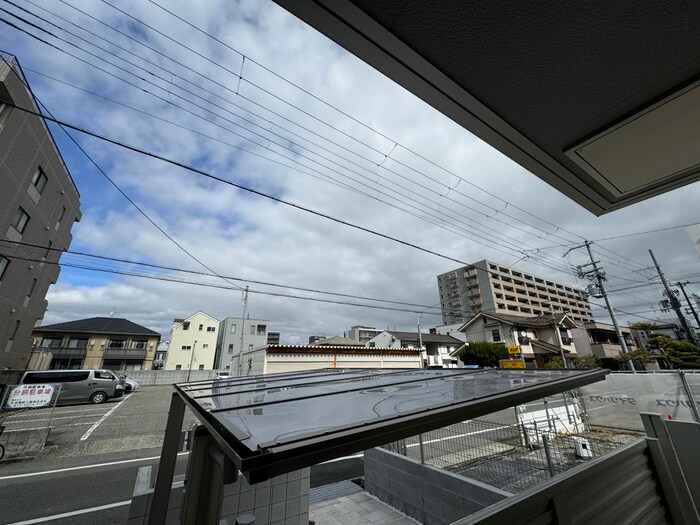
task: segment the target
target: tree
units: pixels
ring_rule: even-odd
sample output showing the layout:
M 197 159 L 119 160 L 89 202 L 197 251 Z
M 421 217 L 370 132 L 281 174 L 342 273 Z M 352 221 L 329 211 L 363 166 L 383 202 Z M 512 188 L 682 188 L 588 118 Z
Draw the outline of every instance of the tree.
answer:
M 574 358 L 573 363 L 574 368 L 587 369 L 592 368 L 596 368 L 601 366 L 601 360 L 597 357 L 593 355 L 588 356 L 582 356 Z
M 465 364 L 474 365 L 481 367 L 499 367 L 499 360 L 508 358 L 508 353 L 505 345 L 486 341 L 469 341 L 460 353 L 460 358 Z
M 637 349 L 635 350 L 631 350 L 626 353 L 622 353 L 615 357 L 615 361 L 621 365 L 628 361 L 632 361 L 635 366 L 635 369 L 646 369 L 643 363 L 649 362 L 655 360 L 648 350 L 641 349 Z
M 544 368 L 551 369 L 555 369 L 564 368 L 564 364 L 563 359 L 559 356 L 552 356 L 548 361 L 544 363 Z
M 657 325 L 652 322 L 638 322 L 630 325 L 630 328 L 640 331 L 644 331 L 649 336 L 653 331 L 657 329 Z
M 653 349 L 657 349 L 663 352 L 666 356 L 671 364 L 672 368 L 685 369 L 696 369 L 700 368 L 700 349 L 691 343 L 684 341 L 678 341 L 662 334 L 654 334 L 649 339 L 649 347 Z

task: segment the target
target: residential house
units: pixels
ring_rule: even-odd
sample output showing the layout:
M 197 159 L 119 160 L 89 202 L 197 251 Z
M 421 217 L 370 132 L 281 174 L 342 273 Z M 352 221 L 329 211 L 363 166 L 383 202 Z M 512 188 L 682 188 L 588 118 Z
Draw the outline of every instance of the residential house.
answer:
M 47 307 L 46 296 L 49 287 L 57 281 L 60 271 L 59 261 L 61 253 L 69 248 L 72 240 L 71 231 L 73 224 L 81 218 L 79 193 L 48 127 L 42 119 L 1 102 L 5 100 L 38 113 L 38 106 L 17 59 L 0 51 L 0 312 L 0 368 L 26 369 L 30 364 L 33 328 L 42 320 Z
M 163 368 L 167 370 L 210 370 L 214 368 L 217 339 L 219 332 L 220 321 L 201 311 L 194 314 L 184 319 L 175 319 L 172 326 L 166 360 Z
M 583 290 L 539 276 L 486 260 L 482 260 L 470 265 L 437 276 L 442 312 L 443 324 L 447 325 L 467 321 L 480 311 L 529 316 L 547 315 L 553 312 L 566 312 L 571 320 L 578 323 L 593 321 L 592 311 Z
M 554 357 L 560 357 L 563 353 L 567 359 L 577 357 L 577 349 L 570 330 L 579 327 L 567 314 L 561 313 L 553 315 L 531 316 L 514 315 L 489 312 L 480 312 L 458 330 L 465 334 L 466 341 L 486 341 L 503 344 L 507 346 L 519 346 L 527 367 L 541 367 L 548 361 Z
M 580 328 L 575 328 L 571 330 L 577 351 L 579 356 L 592 355 L 601 359 L 612 359 L 622 355 L 622 349 L 613 325 L 596 321 L 590 323 L 586 323 Z M 627 347 L 629 351 L 633 351 L 637 349 L 637 345 L 631 329 L 626 327 L 620 327 L 622 333 Z
M 148 370 L 152 368 L 156 350 L 161 338 L 159 333 L 123 318 L 102 317 L 84 319 L 36 327 L 32 333 L 35 350 L 39 352 L 50 352 L 52 356 L 49 367 L 53 369 L 92 369 L 103 368 L 115 370 Z
M 419 338 L 419 332 L 389 331 L 384 331 L 368 341 L 365 345 L 370 348 L 379 347 L 391 348 L 420 349 L 423 366 L 456 366 L 457 362 L 450 354 L 456 351 L 463 345 L 463 341 L 450 335 L 431 333 L 421 333 Z
M 348 347 L 363 347 L 366 345 L 358 341 L 357 340 L 339 336 L 331 336 L 333 337 L 318 339 L 309 343 L 309 346 L 325 346 Z
M 231 360 L 238 356 L 241 351 L 246 351 L 265 346 L 267 342 L 269 321 L 261 319 L 257 319 L 232 317 L 227 317 L 221 323 L 221 328 L 217 339 L 216 346 L 215 369 L 231 369 Z

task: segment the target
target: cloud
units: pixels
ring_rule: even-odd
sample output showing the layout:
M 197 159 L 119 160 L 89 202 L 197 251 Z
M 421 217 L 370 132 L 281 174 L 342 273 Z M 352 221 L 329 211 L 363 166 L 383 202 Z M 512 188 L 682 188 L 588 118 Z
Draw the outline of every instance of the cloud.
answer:
M 101 40 L 111 55 L 79 43 L 94 53 L 132 72 L 134 76 L 63 44 L 71 52 L 113 73 L 109 75 L 12 30 L 0 34 L 0 47 L 16 54 L 24 67 L 136 108 L 129 109 L 27 71 L 35 93 L 59 118 L 260 191 L 467 262 L 488 258 L 509 265 L 522 258 L 521 250 L 533 250 L 517 267 L 580 286 L 587 284 L 550 267 L 588 262 L 582 250 L 561 259 L 566 246 L 533 251 L 538 248 L 697 221 L 697 183 L 598 219 L 273 3 L 253 1 L 201 3 L 171 2 L 167 7 L 224 42 L 223 46 L 145 1 L 120 3 L 120 8 L 175 39 L 169 40 L 101 2 L 72 2 L 79 8 L 126 33 L 132 40 L 62 4 L 40 2 L 49 12 L 31 9 L 93 42 L 98 38 L 53 17 L 57 14 L 127 49 L 128 53 Z M 124 149 L 73 133 L 109 176 L 175 240 L 221 275 L 433 305 L 439 301 L 435 276 L 459 265 L 272 201 Z M 167 334 L 173 318 L 202 310 L 218 318 L 242 313 L 241 292 L 104 274 L 66 268 L 50 293 L 45 323 L 109 313 L 126 317 Z M 145 220 L 57 130 L 56 136 L 82 194 L 83 220 L 73 228 L 75 249 L 126 259 L 206 271 Z M 281 331 L 283 342 L 304 342 L 310 334 L 337 335 L 356 323 L 412 329 L 417 321 L 414 313 L 367 309 L 251 294 L 249 308 L 252 317 L 270 319 L 270 329 Z M 697 272 L 697 255 L 683 230 L 600 243 L 597 256 L 608 272 L 610 288 L 643 283 L 652 273 L 638 270 L 651 264 L 646 249 L 653 248 L 670 276 Z M 656 287 L 642 287 L 613 296 L 613 302 L 632 312 L 650 309 L 659 296 Z M 423 326 L 439 323 L 439 317 L 424 315 Z M 116 56 L 132 61 L 153 74 L 132 67 Z M 65 262 L 86 260 L 65 256 Z M 251 289 L 275 289 L 251 284 Z M 206 279 L 227 286 L 222 279 Z

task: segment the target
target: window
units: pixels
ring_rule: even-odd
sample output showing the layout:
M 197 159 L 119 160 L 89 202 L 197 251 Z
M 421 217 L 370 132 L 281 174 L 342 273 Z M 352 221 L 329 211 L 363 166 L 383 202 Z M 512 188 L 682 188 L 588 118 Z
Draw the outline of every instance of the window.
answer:
M 67 346 L 68 348 L 83 349 L 87 347 L 88 338 L 70 338 Z M 60 343 L 59 341 L 59 345 L 60 347 Z
M 10 261 L 6 257 L 0 256 L 0 282 L 2 282 L 3 277 L 8 266 Z
M 203 349 L 208 349 L 208 346 L 210 346 L 206 343 L 205 342 L 202 346 Z
M 58 230 L 64 218 L 66 212 L 66 208 L 65 205 L 62 209 L 61 215 L 60 216 L 55 225 L 54 229 L 57 230 Z
M 108 346 L 110 348 L 125 348 L 126 346 L 126 339 L 111 339 Z
M 182 369 L 182 365 L 181 364 L 177 364 L 175 367 L 175 370 L 180 370 Z
M 207 332 L 215 332 L 216 328 L 214 327 L 207 327 Z
M 111 380 L 115 379 L 113 375 L 109 372 L 105 371 L 95 371 L 94 375 L 96 379 L 100 379 Z
M 192 348 L 192 346 L 190 345 L 182 345 L 181 349 L 184 350 L 191 350 Z
M 230 333 L 233 334 L 237 333 L 236 332 L 236 324 L 232 324 L 231 327 Z
M 147 345 L 147 340 L 134 340 L 132 344 L 132 349 L 146 349 Z
M 204 364 L 200 364 L 198 367 L 199 370 L 204 370 L 204 366 L 205 366 Z
M 493 330 L 492 331 L 492 338 L 494 342 L 498 342 L 501 341 L 500 331 L 497 329 Z
M 233 353 L 233 346 L 234 346 L 233 344 L 229 344 L 228 347 L 228 353 L 231 354 Z
M 248 350 L 251 351 L 253 349 L 253 345 L 251 344 L 249 345 L 248 346 Z
M 46 338 L 46 337 L 42 339 L 41 347 L 44 348 L 60 348 L 62 345 L 63 339 L 59 337 L 53 337 Z
M 183 330 L 189 330 L 190 322 L 183 322 L 182 327 Z
M 265 335 L 266 331 L 266 325 L 258 325 L 257 328 L 257 335 Z
M 18 213 L 16 215 L 13 225 L 17 231 L 21 234 L 23 233 L 30 219 L 28 215 L 22 207 L 19 207 Z
M 203 324 L 199 324 L 198 330 L 201 331 L 202 331 L 204 326 Z
M 44 189 L 47 182 L 47 178 L 43 171 L 41 167 L 38 167 L 33 176 L 32 180 L 32 184 L 38 193 L 41 195 Z
M 10 341 L 14 340 L 16 336 L 20 326 L 20 320 L 16 320 L 15 323 L 14 329 L 10 338 L 9 339 Z
M 255 335 L 255 331 L 256 329 L 255 325 L 251 325 L 250 329 L 250 333 L 251 335 Z
M 27 292 L 27 297 L 31 297 L 37 283 L 37 280 L 38 279 L 34 278 L 30 286 L 28 293 Z

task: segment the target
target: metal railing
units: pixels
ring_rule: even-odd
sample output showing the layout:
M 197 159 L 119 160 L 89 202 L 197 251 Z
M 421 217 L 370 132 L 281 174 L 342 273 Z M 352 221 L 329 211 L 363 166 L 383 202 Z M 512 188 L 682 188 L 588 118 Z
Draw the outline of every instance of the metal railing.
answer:
M 545 481 L 555 475 L 616 449 L 636 437 L 590 432 L 575 434 L 558 434 L 547 427 L 536 423 L 502 424 L 480 420 L 469 420 L 397 442 L 389 443 L 385 448 L 414 459 L 514 493 Z

